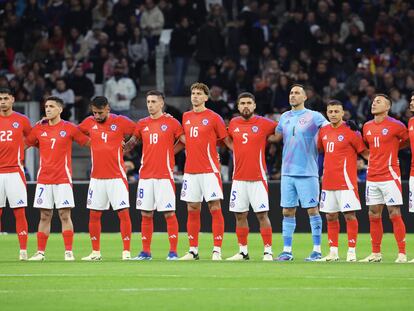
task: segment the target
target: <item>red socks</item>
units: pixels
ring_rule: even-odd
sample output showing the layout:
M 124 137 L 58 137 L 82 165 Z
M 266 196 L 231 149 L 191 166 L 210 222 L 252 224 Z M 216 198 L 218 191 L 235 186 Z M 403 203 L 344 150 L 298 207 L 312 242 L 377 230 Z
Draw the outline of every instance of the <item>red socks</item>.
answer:
M 340 228 L 340 224 L 338 220 L 334 220 L 336 221 L 327 221 L 327 229 L 329 246 L 332 247 L 338 247 L 338 240 Z
M 153 231 L 153 218 L 151 217 L 142 216 L 141 226 L 142 244 L 142 250 L 145 252 L 150 253 L 151 251 L 151 243 Z
M 130 250 L 130 245 L 132 229 L 131 221 L 129 213 L 129 209 L 123 209 L 119 211 L 118 210 L 118 215 L 120 222 L 120 231 L 123 243 L 123 250 L 131 251 Z
M 346 221 L 347 230 L 348 240 L 348 247 L 354 248 L 356 247 L 358 231 L 358 221 L 359 220 L 356 219 L 352 220 Z
M 248 244 L 248 240 L 249 228 L 247 227 L 236 227 L 236 233 L 238 241 L 239 246 L 245 246 Z
M 178 236 L 179 228 L 177 219 L 175 214 L 172 214 L 172 216 L 166 218 L 168 237 L 170 245 L 170 252 L 177 252 Z
M 62 232 L 63 239 L 64 241 L 65 251 L 72 251 L 72 249 L 74 233 L 72 230 L 66 230 Z
M 46 247 L 47 241 L 49 236 L 42 232 L 38 232 L 37 235 L 37 242 L 38 248 L 37 246 L 38 251 L 44 252 Z
M 193 211 L 188 211 L 187 228 L 189 243 L 190 247 L 198 247 L 198 238 L 200 230 L 201 225 L 200 220 L 200 211 L 198 210 L 191 210 Z
M 92 243 L 92 249 L 95 251 L 100 251 L 100 243 L 101 225 L 101 221 L 102 211 L 90 210 L 89 229 L 90 238 Z
M 27 249 L 28 231 L 28 225 L 25 214 L 25 208 L 23 207 L 21 208 L 13 208 L 13 212 L 16 220 L 16 231 L 18 238 L 20 246 L 20 249 L 25 250 Z
M 370 226 L 370 231 L 372 247 L 372 252 L 375 253 L 380 253 L 381 251 L 381 244 L 383 235 L 383 231 L 382 218 L 370 217 L 369 216 Z
M 271 247 L 272 245 L 272 228 L 270 227 L 266 227 L 268 228 L 261 228 L 260 231 L 264 245 L 264 247 Z
M 214 242 L 214 246 L 217 247 L 221 247 L 222 245 L 224 233 L 224 220 L 221 209 L 216 210 L 210 211 L 212 216 L 212 230 Z
M 399 252 L 405 254 L 406 252 L 405 245 L 406 247 L 405 235 L 406 237 L 406 230 L 405 225 L 402 219 L 401 215 L 396 215 L 391 218 L 391 219 L 393 226 L 393 230 L 395 238 L 396 241 L 398 246 Z

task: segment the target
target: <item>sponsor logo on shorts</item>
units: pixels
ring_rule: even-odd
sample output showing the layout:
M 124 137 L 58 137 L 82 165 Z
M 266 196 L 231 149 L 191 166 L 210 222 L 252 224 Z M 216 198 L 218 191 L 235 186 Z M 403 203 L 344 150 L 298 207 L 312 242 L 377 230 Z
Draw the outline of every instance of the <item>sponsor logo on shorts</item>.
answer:
M 317 201 L 312 198 L 309 202 L 309 204 L 310 204 L 317 203 L 315 202 Z
M 141 206 L 142 205 L 142 201 L 138 199 L 136 202 L 137 206 Z
M 206 126 L 207 124 L 208 126 L 209 120 L 207 119 L 203 119 L 202 122 L 202 124 Z
M 22 205 L 26 203 L 21 199 L 21 201 L 20 199 L 17 203 L 18 205 Z
M 42 198 L 38 198 L 37 200 L 37 204 L 42 204 L 43 203 L 43 199 Z
M 253 132 L 256 133 L 257 133 L 259 128 L 257 126 L 253 126 L 252 129 Z
M 167 130 L 168 126 L 164 124 L 161 126 L 161 130 L 165 132 Z
M 120 206 L 125 206 L 126 205 L 125 201 L 121 201 L 120 204 Z
M 392 197 L 388 202 L 389 203 L 395 203 L 395 202 Z
M 388 133 L 388 129 L 386 128 L 385 127 L 382 131 L 383 136 L 384 135 L 387 135 Z
M 344 136 L 343 135 L 339 135 L 338 137 L 338 141 L 340 141 L 340 142 L 344 140 Z
M 217 197 L 217 195 L 214 191 L 211 196 L 213 199 L 213 197 Z
M 15 122 L 11 125 L 15 128 L 18 128 L 19 127 L 19 123 L 17 122 Z
M 165 208 L 167 209 L 172 208 L 172 204 L 170 203 L 168 203 Z
M 61 137 L 65 137 L 66 135 L 66 131 L 62 130 L 61 132 L 60 130 L 60 135 Z
M 61 204 L 65 205 L 69 205 L 69 201 L 67 200 L 66 200 Z
M 265 204 L 261 204 L 259 208 L 260 209 L 265 209 L 266 207 L 266 205 Z
M 112 131 L 116 131 L 117 127 L 115 124 L 112 124 L 110 127 L 110 128 Z
M 344 207 L 344 209 L 349 209 L 352 207 L 347 203 Z

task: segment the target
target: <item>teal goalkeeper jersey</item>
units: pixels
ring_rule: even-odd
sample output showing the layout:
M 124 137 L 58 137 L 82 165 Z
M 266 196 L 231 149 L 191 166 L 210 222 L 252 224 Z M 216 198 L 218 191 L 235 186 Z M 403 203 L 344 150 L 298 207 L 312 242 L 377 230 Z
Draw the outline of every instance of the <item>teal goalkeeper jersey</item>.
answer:
M 288 176 L 295 176 L 318 177 L 318 163 L 317 140 L 317 135 L 320 128 L 329 123 L 322 114 L 305 108 L 305 109 L 297 111 L 290 110 L 282 114 L 275 132 L 283 134 L 282 174 Z

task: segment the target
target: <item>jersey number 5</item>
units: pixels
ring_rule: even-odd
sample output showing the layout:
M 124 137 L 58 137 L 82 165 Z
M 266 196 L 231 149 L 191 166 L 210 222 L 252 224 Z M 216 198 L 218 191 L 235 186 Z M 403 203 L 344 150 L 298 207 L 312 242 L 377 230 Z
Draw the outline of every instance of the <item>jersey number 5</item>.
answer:
M 243 133 L 242 137 L 243 139 L 242 144 L 247 144 L 248 140 L 248 133 Z

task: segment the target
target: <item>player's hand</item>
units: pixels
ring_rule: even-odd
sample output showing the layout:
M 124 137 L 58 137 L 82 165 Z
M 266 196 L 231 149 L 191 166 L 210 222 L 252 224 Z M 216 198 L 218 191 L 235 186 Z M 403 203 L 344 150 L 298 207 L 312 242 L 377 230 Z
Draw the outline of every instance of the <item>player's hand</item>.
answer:
M 135 137 L 133 136 L 127 141 L 129 142 L 122 141 L 122 147 L 124 152 L 130 152 L 136 144 L 136 140 L 137 141 Z
M 173 116 L 171 114 L 164 112 L 164 116 L 168 117 L 173 118 Z
M 356 121 L 351 120 L 347 120 L 349 121 L 346 121 L 346 125 L 352 130 L 354 131 L 358 131 L 360 130 L 358 126 L 355 122 Z
M 43 117 L 42 118 L 42 119 L 36 122 L 36 125 L 40 125 L 41 124 L 46 123 L 47 119 L 45 116 Z

